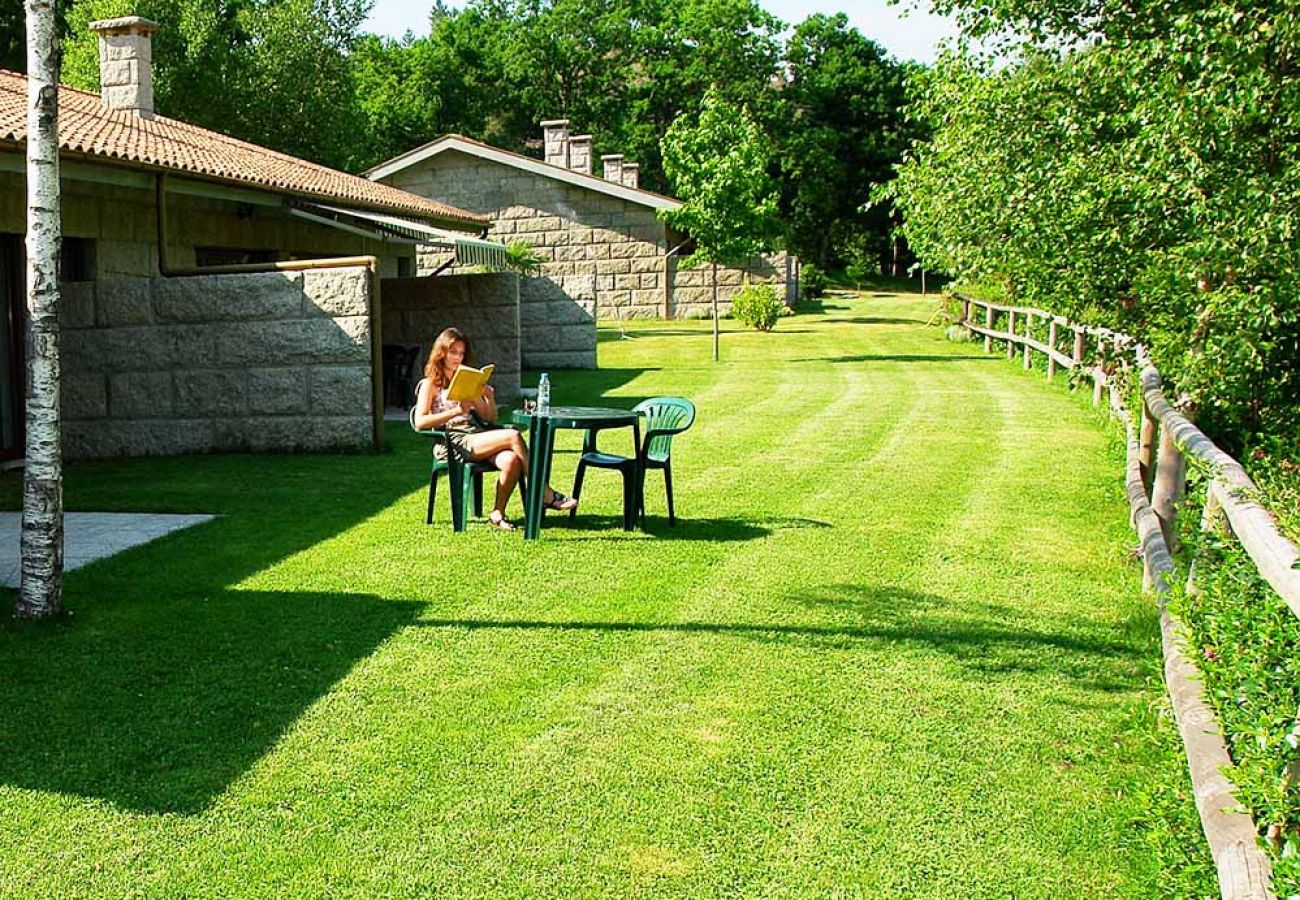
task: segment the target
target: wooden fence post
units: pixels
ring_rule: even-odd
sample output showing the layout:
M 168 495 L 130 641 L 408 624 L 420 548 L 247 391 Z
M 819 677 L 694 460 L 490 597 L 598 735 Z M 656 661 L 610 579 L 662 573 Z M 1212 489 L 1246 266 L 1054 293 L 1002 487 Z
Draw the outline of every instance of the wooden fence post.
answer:
M 1023 349 L 1023 368 L 1029 371 L 1032 367 L 1032 360 L 1030 342 L 1032 333 L 1034 318 L 1033 313 L 1027 313 L 1025 317 L 1024 332 L 1025 341 Z
M 1014 310 L 1008 310 L 1007 335 L 1006 355 L 1008 360 L 1013 359 L 1015 351 L 1013 337 L 1015 333 L 1015 314 Z
M 1055 357 L 1058 336 L 1057 331 L 1057 321 L 1054 317 L 1049 320 L 1048 341 L 1049 351 L 1047 361 L 1047 378 L 1050 382 L 1054 377 L 1057 365 Z
M 962 323 L 970 323 L 971 302 L 969 298 L 962 297 Z
M 1075 374 L 1075 382 L 1076 387 L 1078 383 L 1078 371 L 1082 363 L 1084 352 L 1084 344 L 1085 342 L 1083 330 L 1078 326 L 1073 326 L 1074 334 L 1074 344 L 1072 354 L 1072 370 Z
M 985 306 L 985 327 L 988 332 L 992 331 L 994 323 L 994 311 L 991 304 Z M 989 354 L 992 349 L 992 337 L 986 332 L 984 339 L 984 351 Z
M 1152 467 L 1154 460 L 1156 433 L 1156 420 L 1150 413 L 1144 400 L 1141 403 L 1141 410 L 1139 440 L 1139 464 L 1142 480 L 1149 495 L 1151 490 L 1153 478 Z
M 1178 550 L 1176 523 L 1177 508 L 1183 497 L 1186 462 L 1174 439 L 1173 430 L 1163 425 L 1160 429 L 1160 438 L 1155 479 L 1152 498 L 1152 507 L 1160 522 L 1166 545 L 1172 555 Z

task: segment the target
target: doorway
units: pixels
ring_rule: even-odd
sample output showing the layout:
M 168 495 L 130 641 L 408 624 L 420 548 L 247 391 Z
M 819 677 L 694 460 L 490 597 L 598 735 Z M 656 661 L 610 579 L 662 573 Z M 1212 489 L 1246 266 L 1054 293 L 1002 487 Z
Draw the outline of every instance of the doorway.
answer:
M 23 236 L 18 234 L 0 234 L 0 461 L 16 459 L 23 456 L 25 448 L 25 405 L 24 401 L 25 359 L 24 340 L 25 330 L 25 256 Z

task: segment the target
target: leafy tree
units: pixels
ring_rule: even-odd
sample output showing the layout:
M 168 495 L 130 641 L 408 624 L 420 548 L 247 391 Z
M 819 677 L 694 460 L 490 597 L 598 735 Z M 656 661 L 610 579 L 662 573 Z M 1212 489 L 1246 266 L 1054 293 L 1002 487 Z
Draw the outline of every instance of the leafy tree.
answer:
M 25 38 L 26 30 L 24 4 L 23 0 L 0 0 L 0 68 L 21 72 L 25 72 L 27 67 Z M 68 33 L 67 14 L 68 0 L 57 0 L 53 5 L 56 33 L 61 38 L 66 38 Z
M 1300 39 L 1293 1 L 1245 5 L 1102 0 L 1086 17 L 1050 2 L 997 0 L 990 7 L 996 27 L 1016 27 L 1025 38 L 1016 64 L 999 68 L 968 56 L 951 56 L 925 78 L 921 109 L 937 129 L 932 144 L 915 148 L 894 193 L 907 216 L 906 235 L 928 265 L 968 279 L 998 280 L 1017 298 L 1134 332 L 1150 345 L 1161 369 L 1190 395 L 1202 424 L 1231 449 L 1239 450 L 1261 432 L 1294 433 L 1300 429 L 1300 318 L 1294 299 L 1300 289 L 1300 98 Z M 965 16 L 975 7 L 952 3 Z
M 434 8 L 430 36 L 394 42 L 365 41 L 358 47 L 357 64 L 359 92 L 368 122 L 374 126 L 372 163 L 452 130 L 513 150 L 524 150 L 535 137 L 539 120 L 562 116 L 595 133 L 594 153 L 619 152 L 642 163 L 642 184 L 661 190 L 665 184 L 659 156 L 659 140 L 680 113 L 698 111 L 699 100 L 711 85 L 726 85 L 726 95 L 737 102 L 751 102 L 768 90 L 777 71 L 779 22 L 751 0 L 612 0 L 472 0 L 460 11 Z M 405 136 L 418 136 L 399 147 L 394 142 Z
M 772 153 L 770 142 L 746 109 L 729 103 L 715 90 L 705 94 L 698 118 L 684 114 L 669 129 L 662 142 L 664 167 L 677 195 L 685 202 L 680 208 L 661 211 L 660 216 L 671 226 L 695 240 L 694 250 L 682 261 L 686 267 L 710 262 L 713 267 L 713 359 L 718 360 L 717 265 L 737 265 L 772 247 L 777 229 L 777 202 L 775 186 L 767 172 Z
M 68 12 L 69 39 L 65 47 L 65 80 L 74 86 L 98 90 L 98 38 L 85 27 L 93 20 L 135 13 L 159 22 L 153 53 L 155 101 L 158 112 L 290 153 L 336 166 L 346 165 L 355 151 L 355 138 L 361 124 L 348 55 L 372 2 L 362 0 L 78 0 Z
M 883 262 L 889 248 L 890 212 L 888 205 L 869 205 L 872 186 L 893 178 L 893 168 L 910 142 L 920 136 L 915 124 L 908 124 L 903 109 L 906 103 L 905 68 L 891 60 L 881 47 L 850 26 L 845 14 L 810 16 L 795 29 L 783 52 L 789 79 L 775 95 L 770 114 L 772 133 L 778 136 L 778 158 L 782 179 L 781 207 L 792 251 L 825 267 L 847 260 L 849 244 L 868 238 L 877 257 Z

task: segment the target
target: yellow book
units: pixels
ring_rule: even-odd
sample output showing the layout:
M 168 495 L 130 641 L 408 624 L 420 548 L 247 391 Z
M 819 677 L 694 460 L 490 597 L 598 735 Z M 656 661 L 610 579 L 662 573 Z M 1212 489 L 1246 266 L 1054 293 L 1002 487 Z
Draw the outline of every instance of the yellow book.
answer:
M 454 373 L 447 390 L 447 399 L 452 402 L 464 402 L 477 400 L 482 394 L 484 387 L 493 374 L 495 365 L 488 365 L 481 369 L 461 364 Z

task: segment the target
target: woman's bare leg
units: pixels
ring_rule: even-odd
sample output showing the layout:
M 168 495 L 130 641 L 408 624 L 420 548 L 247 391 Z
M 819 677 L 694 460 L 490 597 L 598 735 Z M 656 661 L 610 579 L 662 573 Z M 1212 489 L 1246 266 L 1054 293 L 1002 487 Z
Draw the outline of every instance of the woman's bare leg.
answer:
M 474 461 L 483 461 L 490 458 L 495 459 L 498 454 L 505 452 L 513 453 L 522 467 L 521 474 L 528 475 L 528 450 L 519 432 L 512 429 L 495 429 L 473 435 L 470 442 L 470 458 Z M 555 493 L 549 484 L 544 489 L 543 504 L 549 504 L 553 501 Z
M 494 464 L 501 474 L 498 478 L 496 487 L 494 511 L 504 517 L 510 496 L 524 469 L 524 460 L 512 450 L 502 450 L 493 459 Z

